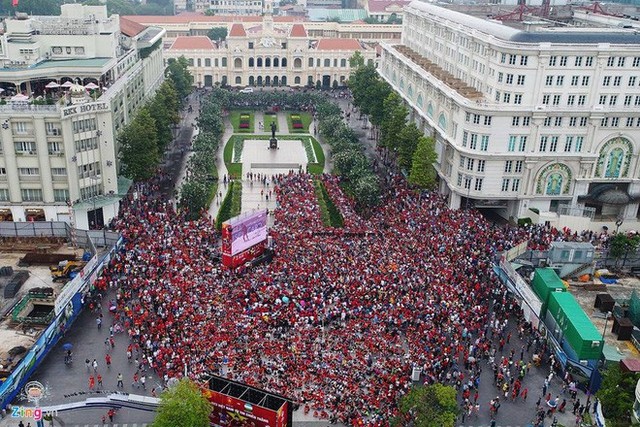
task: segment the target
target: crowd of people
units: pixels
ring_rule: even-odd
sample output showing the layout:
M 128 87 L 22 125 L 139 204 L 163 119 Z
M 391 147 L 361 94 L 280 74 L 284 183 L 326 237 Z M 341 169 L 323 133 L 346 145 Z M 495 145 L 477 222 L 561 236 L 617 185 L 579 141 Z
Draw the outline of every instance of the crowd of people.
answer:
M 219 235 L 209 217 L 190 222 L 163 198 L 156 195 L 157 185 L 138 186 L 137 197 L 125 200 L 113 225 L 125 237 L 125 245 L 97 283 L 98 288 L 116 288 L 112 323 L 123 325 L 140 357 L 142 366 L 153 368 L 165 381 L 185 374 L 200 381 L 213 372 L 289 397 L 309 415 L 350 424 L 384 425 L 397 411 L 397 398 L 410 389 L 412 368 L 421 368 L 425 383 L 447 382 L 470 394 L 483 359 L 503 368 L 504 360 L 517 379 L 525 355 L 493 361 L 515 307 L 490 267 L 495 254 L 524 240 L 535 239 L 537 247 L 553 239 L 568 237 L 545 228 L 513 228 L 491 225 L 475 210 L 449 210 L 443 197 L 436 193 L 418 193 L 408 188 L 402 176 L 392 174 L 384 202 L 367 220 L 359 216 L 334 176 L 321 176 L 328 193 L 344 218 L 344 227 L 335 229 L 323 225 L 311 175 L 293 172 L 268 178 L 276 196 L 275 224 L 270 231 L 276 255 L 271 264 L 254 267 L 239 275 L 219 265 Z M 475 406 L 467 396 L 463 407 L 472 413 Z

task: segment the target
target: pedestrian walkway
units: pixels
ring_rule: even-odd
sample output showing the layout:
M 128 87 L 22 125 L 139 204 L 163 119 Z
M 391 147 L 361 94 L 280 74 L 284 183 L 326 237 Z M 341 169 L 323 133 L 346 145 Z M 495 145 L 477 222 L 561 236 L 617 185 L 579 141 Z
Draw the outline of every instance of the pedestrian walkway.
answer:
M 224 160 L 224 149 L 225 145 L 234 132 L 233 127 L 227 117 L 224 121 L 225 127 L 217 152 L 214 153 L 215 157 L 216 166 L 218 173 L 218 190 L 209 207 L 208 212 L 209 215 L 214 221 L 217 216 L 218 211 L 228 189 L 228 185 L 225 183 L 225 179 L 229 179 L 228 172 Z

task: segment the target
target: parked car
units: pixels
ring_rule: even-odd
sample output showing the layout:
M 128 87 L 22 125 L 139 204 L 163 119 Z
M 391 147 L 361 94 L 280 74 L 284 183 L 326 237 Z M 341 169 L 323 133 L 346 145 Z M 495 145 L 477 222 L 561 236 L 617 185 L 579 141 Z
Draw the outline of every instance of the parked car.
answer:
M 241 93 L 253 93 L 254 91 L 255 90 L 251 87 L 247 87 L 239 91 Z

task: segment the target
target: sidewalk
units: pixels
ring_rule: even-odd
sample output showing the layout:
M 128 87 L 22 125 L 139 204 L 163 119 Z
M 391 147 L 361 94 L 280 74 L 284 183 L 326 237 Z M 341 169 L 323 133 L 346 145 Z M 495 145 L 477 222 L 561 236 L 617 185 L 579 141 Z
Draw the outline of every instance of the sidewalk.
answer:
M 224 184 L 224 177 L 226 176 L 228 181 L 228 172 L 224 160 L 224 148 L 228 140 L 233 134 L 233 127 L 228 119 L 229 118 L 224 118 L 225 129 L 220 142 L 218 149 L 214 154 L 218 173 L 218 186 L 217 193 L 213 199 L 208 210 L 208 213 L 213 220 L 217 217 L 218 211 L 223 200 L 228 190 L 228 184 Z M 221 193 L 223 197 L 219 197 Z

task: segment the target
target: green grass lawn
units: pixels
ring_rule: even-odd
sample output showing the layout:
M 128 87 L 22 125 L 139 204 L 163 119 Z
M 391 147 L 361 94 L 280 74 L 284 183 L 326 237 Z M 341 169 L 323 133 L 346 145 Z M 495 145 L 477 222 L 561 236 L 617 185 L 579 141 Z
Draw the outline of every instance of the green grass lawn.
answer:
M 290 133 L 309 133 L 309 127 L 312 121 L 312 117 L 310 113 L 305 112 L 285 111 L 288 127 Z M 301 120 L 303 125 L 303 129 L 294 129 L 291 118 L 291 114 L 298 114 L 301 116 Z
M 314 187 L 320 209 L 321 219 L 326 226 L 337 228 L 343 227 L 344 221 L 339 210 L 337 208 L 329 196 L 323 182 L 318 179 L 314 179 Z
M 269 114 L 265 112 L 263 118 L 264 116 L 264 131 L 270 132 L 271 130 L 271 123 L 275 123 L 276 127 L 276 132 L 280 131 L 279 130 L 278 122 L 276 114 Z
M 233 163 L 234 146 L 237 138 L 240 138 L 241 140 L 248 139 L 253 139 L 248 136 L 240 135 L 232 135 L 226 143 L 224 149 L 223 154 L 223 158 L 230 178 L 242 178 L 242 163 Z
M 235 110 L 230 112 L 229 119 L 233 127 L 235 133 L 254 133 L 255 120 L 254 111 Z M 249 114 L 249 129 L 240 129 L 239 124 L 240 126 L 240 114 Z

